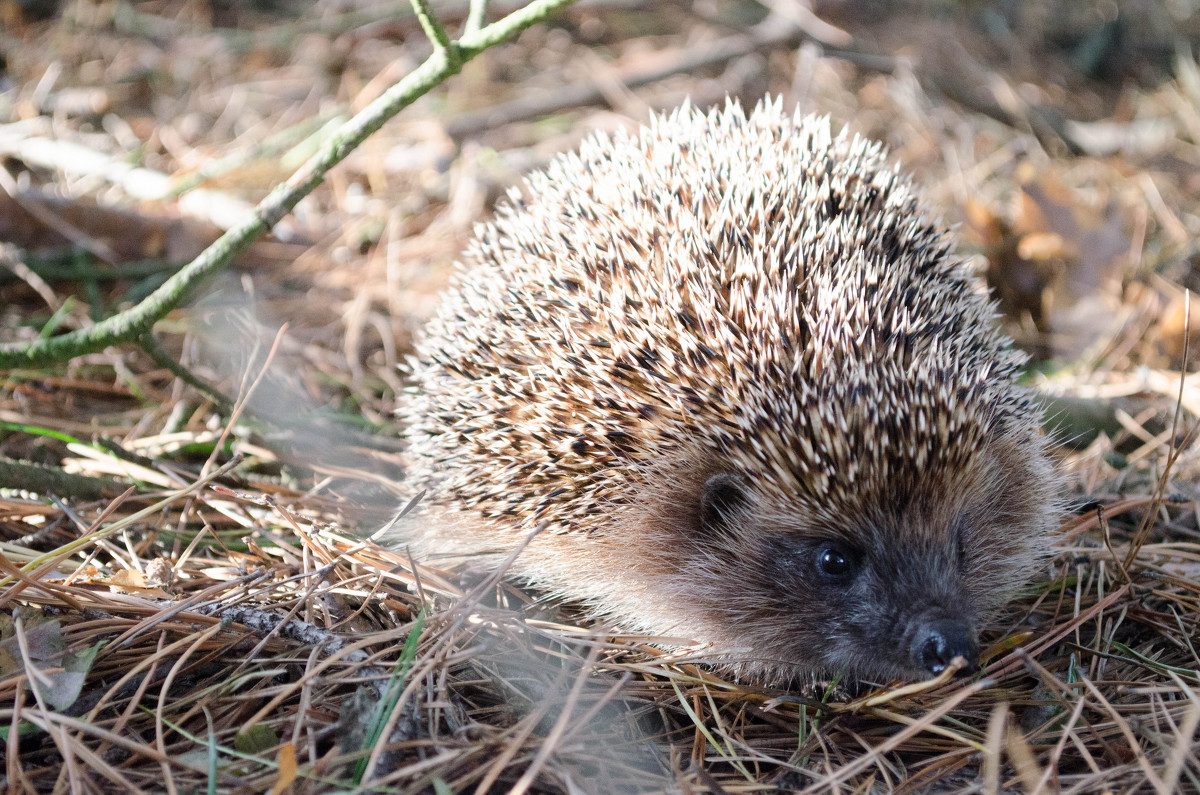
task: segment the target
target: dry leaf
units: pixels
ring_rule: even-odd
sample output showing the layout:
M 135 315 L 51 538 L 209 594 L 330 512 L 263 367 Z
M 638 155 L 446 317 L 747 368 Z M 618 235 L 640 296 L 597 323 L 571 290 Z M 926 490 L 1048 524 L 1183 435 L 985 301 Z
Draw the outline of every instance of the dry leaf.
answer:
M 282 744 L 277 755 L 278 777 L 270 791 L 272 795 L 279 795 L 296 779 L 297 769 L 294 744 L 290 741 Z
M 1144 337 L 1145 345 L 1141 351 L 1141 362 L 1145 365 L 1166 367 L 1177 370 L 1185 367 L 1185 353 L 1189 363 L 1195 363 L 1200 355 L 1200 296 L 1166 279 L 1155 277 L 1150 285 L 1138 285 L 1131 288 L 1132 297 L 1130 303 L 1144 301 L 1152 308 L 1150 314 L 1156 321 L 1147 328 Z
M 40 620 L 39 614 L 19 629 L 9 621 L 4 626 L 4 639 L 0 641 L 0 674 L 7 676 L 29 673 L 26 684 L 36 688 L 38 698 L 61 712 L 73 705 L 80 695 L 88 672 L 100 647 L 97 643 L 78 652 L 67 652 L 58 619 Z M 37 675 L 25 670 L 27 662 L 37 669 Z
M 115 591 L 144 596 L 149 598 L 162 599 L 171 599 L 170 595 L 158 587 L 149 585 L 141 572 L 134 569 L 124 569 L 118 571 L 109 577 L 92 581 L 97 583 L 107 585 Z
M 1084 202 L 1047 174 L 1036 175 L 1027 163 L 1023 183 L 1008 214 L 1002 214 L 973 199 L 966 206 L 967 231 L 983 249 L 988 262 L 987 279 L 1005 314 L 1019 322 L 1028 317 L 1038 334 L 1038 339 L 1026 342 L 1042 357 L 1073 358 L 1096 341 L 1114 334 L 1122 317 L 1110 307 L 1117 290 L 1104 289 L 1120 277 L 1130 246 L 1118 207 L 1111 202 L 1100 211 Z

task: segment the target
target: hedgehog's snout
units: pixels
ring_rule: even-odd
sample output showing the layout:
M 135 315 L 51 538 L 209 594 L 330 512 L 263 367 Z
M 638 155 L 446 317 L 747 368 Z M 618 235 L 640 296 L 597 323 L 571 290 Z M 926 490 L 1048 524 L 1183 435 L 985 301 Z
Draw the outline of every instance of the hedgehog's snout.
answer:
M 978 651 L 973 632 L 966 621 L 950 618 L 941 618 L 924 624 L 914 635 L 914 639 L 910 649 L 911 661 L 918 668 L 935 676 L 941 674 L 950 664 L 955 657 L 962 656 L 968 665 L 959 673 L 969 673 L 978 666 Z

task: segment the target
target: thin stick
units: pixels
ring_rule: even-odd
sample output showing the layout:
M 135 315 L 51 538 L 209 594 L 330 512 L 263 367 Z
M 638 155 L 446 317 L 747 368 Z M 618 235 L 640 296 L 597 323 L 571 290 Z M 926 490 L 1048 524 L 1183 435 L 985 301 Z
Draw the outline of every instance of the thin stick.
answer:
M 448 51 L 454 46 L 445 29 L 429 7 L 427 0 L 411 0 L 412 6 L 422 28 L 437 50 Z

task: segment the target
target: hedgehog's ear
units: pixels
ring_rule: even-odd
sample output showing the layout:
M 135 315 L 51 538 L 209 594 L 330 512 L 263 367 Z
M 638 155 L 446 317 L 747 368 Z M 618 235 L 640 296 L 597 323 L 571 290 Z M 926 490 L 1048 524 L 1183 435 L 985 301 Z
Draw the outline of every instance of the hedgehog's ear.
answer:
M 700 508 L 700 529 L 706 532 L 715 532 L 728 527 L 727 523 L 731 515 L 747 504 L 748 498 L 744 479 L 738 475 L 730 473 L 719 473 L 708 478 L 704 485 Z

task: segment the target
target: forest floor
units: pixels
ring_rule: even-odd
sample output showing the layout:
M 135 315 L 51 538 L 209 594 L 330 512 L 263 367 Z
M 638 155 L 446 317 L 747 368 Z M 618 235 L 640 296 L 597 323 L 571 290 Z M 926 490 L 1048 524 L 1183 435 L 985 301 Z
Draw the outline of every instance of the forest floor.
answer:
M 139 340 L 51 364 L 0 370 L 0 734 L 8 792 L 328 792 L 1155 792 L 1200 791 L 1200 443 L 1200 382 L 1192 373 L 1200 340 L 1188 290 L 1200 287 L 1200 8 L 1186 1 L 946 3 L 933 0 L 780 2 L 595 0 L 578 4 L 481 55 L 354 150 L 292 214 Z M 370 541 L 413 497 L 402 484 L 396 394 L 406 387 L 400 366 L 474 228 L 521 177 L 596 131 L 635 130 L 656 110 L 774 96 L 885 143 L 895 161 L 918 178 L 998 297 L 1008 333 L 1034 357 L 1027 381 L 1047 396 L 1058 461 L 1071 475 L 1071 509 L 1056 534 L 1054 557 L 984 634 L 983 669 L 973 678 L 800 694 L 739 684 L 503 582 L 430 567 Z M 19 346 L 93 325 L 139 303 L 297 169 L 338 126 L 422 62 L 432 49 L 409 6 L 389 1 L 0 0 L 0 344 Z M 455 36 L 468 3 L 446 0 L 433 9 Z M 489 21 L 520 4 L 495 0 Z

